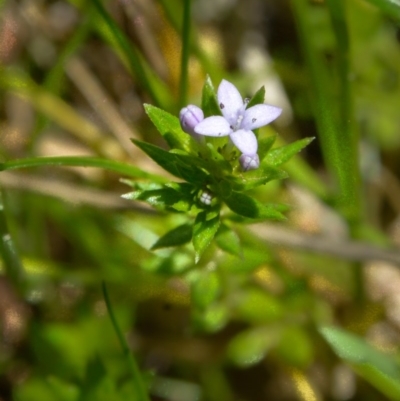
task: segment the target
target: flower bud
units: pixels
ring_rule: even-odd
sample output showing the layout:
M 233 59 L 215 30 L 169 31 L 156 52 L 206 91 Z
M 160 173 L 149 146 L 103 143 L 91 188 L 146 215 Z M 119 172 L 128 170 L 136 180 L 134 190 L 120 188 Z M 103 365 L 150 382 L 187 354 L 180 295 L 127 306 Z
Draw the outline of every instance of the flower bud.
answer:
M 259 167 L 260 163 L 258 154 L 249 155 L 245 154 L 242 154 L 239 159 L 239 162 L 241 166 L 243 171 L 247 171 L 256 169 Z
M 204 120 L 204 114 L 202 110 L 198 107 L 194 105 L 189 105 L 183 108 L 180 112 L 180 123 L 183 131 L 197 137 L 197 135 L 194 130 L 195 126 L 199 123 Z
M 203 191 L 201 194 L 200 199 L 200 201 L 204 204 L 208 206 L 210 205 L 213 199 L 213 197 L 211 193 L 207 191 Z

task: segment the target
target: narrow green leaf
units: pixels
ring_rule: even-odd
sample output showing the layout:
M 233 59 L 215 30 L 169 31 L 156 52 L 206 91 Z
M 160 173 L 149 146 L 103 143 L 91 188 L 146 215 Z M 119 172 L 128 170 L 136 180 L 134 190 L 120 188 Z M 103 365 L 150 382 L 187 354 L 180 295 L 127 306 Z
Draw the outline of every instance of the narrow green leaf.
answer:
M 276 206 L 272 205 L 267 205 L 263 204 L 256 200 L 244 194 L 233 191 L 230 197 L 224 199 L 225 202 L 230 209 L 234 212 L 242 216 L 255 219 L 268 219 L 281 221 L 286 219 L 281 212 L 277 210 Z
M 266 156 L 264 160 L 265 164 L 271 165 L 277 167 L 283 164 L 288 161 L 296 154 L 311 142 L 315 139 L 313 138 L 304 138 L 304 139 L 296 141 L 290 144 L 271 150 Z
M 181 62 L 180 85 L 179 84 L 180 92 L 180 107 L 186 106 L 188 87 L 187 89 L 189 70 L 189 63 L 190 47 L 191 37 L 190 33 L 191 23 L 191 0 L 185 0 L 184 3 L 183 18 L 181 39 L 182 43 L 181 58 Z
M 250 100 L 246 108 L 248 109 L 249 108 L 255 105 L 264 103 L 265 93 L 265 88 L 263 85 L 253 96 Z
M 331 71 L 333 65 L 327 65 L 325 54 L 321 51 L 318 28 L 313 22 L 314 11 L 307 0 L 292 0 L 291 3 L 299 34 L 300 41 L 302 46 L 306 63 L 309 71 L 310 81 L 310 93 L 321 146 L 325 162 L 334 180 L 336 187 L 336 202 L 342 213 L 353 224 L 360 220 L 362 211 L 361 202 L 360 175 L 358 157 L 358 138 L 355 130 L 342 129 L 342 122 L 337 120 L 338 108 L 343 99 L 335 97 L 336 89 Z
M 221 283 L 218 274 L 214 271 L 209 271 L 201 271 L 198 276 L 193 283 L 191 289 L 191 295 L 193 303 L 197 308 L 203 309 L 207 307 L 215 301 L 218 297 L 221 291 Z
M 196 183 L 203 185 L 208 181 L 208 177 L 207 173 L 192 164 L 192 157 L 188 155 L 186 156 L 169 152 L 154 145 L 141 141 L 132 139 L 132 142 L 145 152 L 145 153 L 168 172 L 191 183 Z
M 260 161 L 261 163 L 273 145 L 276 139 L 276 135 L 274 135 L 266 138 L 264 138 L 258 139 L 258 153 Z
M 219 247 L 226 252 L 236 256 L 242 256 L 242 250 L 239 237 L 234 230 L 224 224 L 220 226 L 220 227 L 216 235 L 216 242 Z
M 193 232 L 193 236 L 192 240 L 196 255 L 195 256 L 195 263 L 198 263 L 202 255 L 206 249 L 210 244 L 216 233 L 220 224 L 220 220 L 219 215 L 211 220 L 207 220 L 207 212 L 202 212 L 197 215 L 194 226 Z
M 339 357 L 349 362 L 356 363 L 364 363 L 372 365 L 387 375 L 400 379 L 400 368 L 396 360 L 372 347 L 370 344 L 366 343 L 364 339 L 344 330 L 334 327 L 323 327 L 319 329 L 321 334 L 330 345 Z
M 190 135 L 182 131 L 179 120 L 178 118 L 163 110 L 149 104 L 144 104 L 145 111 L 157 129 L 167 142 L 171 149 L 175 148 L 184 150 L 188 152 L 197 149 L 197 145 Z
M 221 111 L 218 102 L 213 84 L 209 76 L 207 76 L 202 92 L 202 109 L 204 113 L 205 117 L 219 115 L 221 115 Z
M 188 243 L 192 238 L 193 226 L 189 224 L 183 224 L 174 228 L 158 239 L 156 243 L 150 249 L 154 250 L 167 247 L 172 247 L 182 245 Z
M 145 88 L 153 99 L 159 104 L 161 103 L 159 99 L 159 94 L 154 88 L 151 81 L 149 79 L 148 75 L 143 67 L 141 59 L 137 50 L 129 41 L 123 32 L 108 13 L 100 0 L 92 0 L 96 10 L 108 29 L 113 38 L 123 52 L 127 59 L 131 70 L 136 77 L 138 82 Z
M 395 358 L 381 352 L 371 346 L 363 339 L 341 329 L 334 327 L 322 327 L 318 330 L 340 358 L 348 362 L 358 374 L 377 388 L 391 399 L 400 400 L 400 367 Z
M 102 158 L 79 156 L 63 156 L 61 157 L 43 157 L 20 159 L 0 163 L 0 171 L 7 170 L 46 166 L 65 166 L 92 167 L 101 168 L 119 173 L 128 176 L 138 178 L 147 178 L 157 182 L 165 182 L 165 178 L 144 171 L 133 165 Z
M 139 189 L 123 195 L 121 196 L 125 199 L 145 201 L 152 206 L 164 209 L 168 207 L 172 207 L 181 200 L 181 195 L 172 189 L 164 187 L 165 188 L 150 190 L 141 190 Z

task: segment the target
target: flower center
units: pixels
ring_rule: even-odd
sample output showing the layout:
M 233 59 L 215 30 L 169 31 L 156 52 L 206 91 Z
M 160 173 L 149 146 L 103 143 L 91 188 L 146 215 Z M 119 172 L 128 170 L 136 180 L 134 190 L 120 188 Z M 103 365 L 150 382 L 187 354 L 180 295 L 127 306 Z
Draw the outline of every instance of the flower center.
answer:
M 244 116 L 243 114 L 239 114 L 237 118 L 236 122 L 233 126 L 233 128 L 232 126 L 233 131 L 237 131 L 240 127 L 243 120 Z

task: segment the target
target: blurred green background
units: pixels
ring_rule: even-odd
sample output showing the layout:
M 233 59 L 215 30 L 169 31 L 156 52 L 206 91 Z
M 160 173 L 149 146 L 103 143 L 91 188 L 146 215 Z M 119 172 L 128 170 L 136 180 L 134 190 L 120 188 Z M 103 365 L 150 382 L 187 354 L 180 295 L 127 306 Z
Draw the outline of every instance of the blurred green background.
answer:
M 394 0 L 165 0 L 0 0 L 0 251 L 0 401 L 169 400 L 173 401 L 288 400 L 400 400 L 399 346 L 400 342 L 400 178 L 400 2 Z M 287 223 L 236 225 L 231 250 L 215 242 L 196 266 L 190 245 L 155 251 L 149 249 L 166 231 L 184 222 L 180 214 L 168 215 L 120 197 L 130 190 L 120 178 L 141 179 L 148 173 L 163 174 L 158 166 L 130 142 L 131 137 L 166 146 L 144 112 L 143 103 L 149 103 L 176 115 L 185 103 L 200 104 L 202 85 L 208 73 L 216 88 L 223 77 L 235 83 L 243 95 L 251 97 L 262 85 L 266 88 L 266 103 L 284 108 L 275 124 L 259 130 L 261 136 L 278 135 L 278 145 L 314 135 L 316 140 L 285 166 L 291 178 L 270 183 L 253 194 L 261 201 L 288 203 Z M 124 353 L 108 314 L 101 282 L 105 282 L 115 317 L 135 360 Z

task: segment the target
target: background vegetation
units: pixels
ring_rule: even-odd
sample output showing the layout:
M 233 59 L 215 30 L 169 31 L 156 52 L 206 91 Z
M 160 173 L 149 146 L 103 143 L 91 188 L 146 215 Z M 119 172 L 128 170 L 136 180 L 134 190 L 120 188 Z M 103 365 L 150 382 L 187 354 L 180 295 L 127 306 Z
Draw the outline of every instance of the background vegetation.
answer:
M 397 0 L 85 0 L 0 0 L 0 184 L 1 188 L 0 229 L 1 270 L 0 283 L 0 401 L 115 400 L 227 401 L 234 400 L 400 400 L 399 346 L 400 342 L 399 254 L 400 230 L 400 50 L 399 37 L 400 5 Z M 287 223 L 232 224 L 236 234 L 227 241 L 215 241 L 196 265 L 191 245 L 154 251 L 150 248 L 164 233 L 182 223 L 182 214 L 166 214 L 120 196 L 130 190 L 121 178 L 138 181 L 164 172 L 129 140 L 136 139 L 167 147 L 144 111 L 143 103 L 152 104 L 176 115 L 188 103 L 200 105 L 202 88 L 207 74 L 216 87 L 222 78 L 230 80 L 249 98 L 264 84 L 267 103 L 283 107 L 283 114 L 273 125 L 260 129 L 260 138 L 278 134 L 275 147 L 314 135 L 316 140 L 284 166 L 290 178 L 269 183 L 253 193 L 259 201 L 288 203 Z

